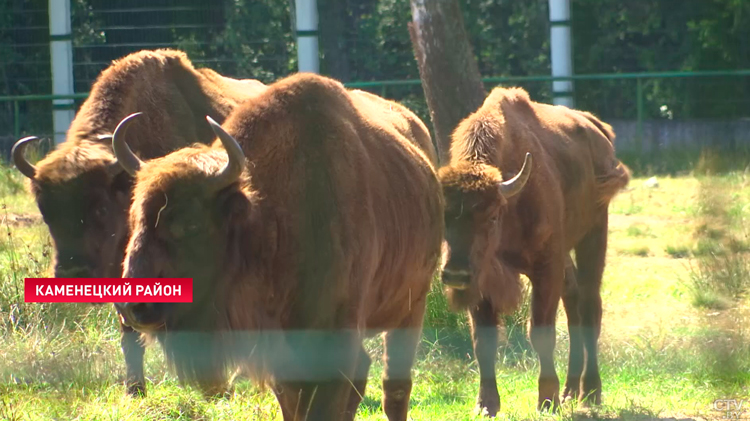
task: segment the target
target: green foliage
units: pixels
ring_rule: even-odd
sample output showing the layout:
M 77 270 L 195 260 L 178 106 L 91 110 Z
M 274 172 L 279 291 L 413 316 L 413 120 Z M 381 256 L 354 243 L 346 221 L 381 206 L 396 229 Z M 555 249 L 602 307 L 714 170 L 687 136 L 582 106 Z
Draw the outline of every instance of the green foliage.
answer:
M 671 257 L 679 259 L 680 258 L 685 258 L 690 256 L 690 247 L 683 245 L 668 245 L 665 250 Z
M 574 67 L 577 73 L 598 73 L 652 71 L 736 69 L 750 67 L 750 45 L 746 41 L 750 36 L 750 3 L 742 0 L 651 0 L 632 2 L 624 2 L 613 0 L 582 0 L 571 2 L 574 44 Z M 645 96 L 647 118 L 659 118 L 661 105 L 667 105 L 676 119 L 697 118 L 726 118 L 746 116 L 747 103 L 743 107 L 724 99 L 747 97 L 750 87 L 746 79 L 725 78 L 705 80 L 683 79 L 646 81 Z M 604 117 L 634 118 L 635 114 L 633 95 L 635 84 L 622 81 L 609 84 L 593 82 L 577 82 L 577 105 L 584 109 L 599 110 Z
M 697 239 L 697 244 L 693 251 L 696 261 L 691 267 L 689 286 L 693 296 L 693 304 L 699 307 L 722 309 L 730 306 L 732 302 L 741 299 L 750 288 L 750 256 L 747 244 L 741 237 L 741 233 L 746 231 L 745 222 L 741 212 L 733 211 L 731 180 L 719 180 L 711 178 L 704 178 L 699 189 L 698 200 L 698 215 L 700 220 L 696 227 L 694 235 Z
M 533 75 L 550 75 L 549 40 L 549 16 L 546 1 L 525 1 L 521 2 L 503 1 L 470 0 L 461 2 L 465 25 L 479 66 L 480 73 L 484 76 Z M 551 101 L 551 85 L 547 83 L 530 82 L 513 84 L 527 89 L 534 100 L 544 102 Z
M 18 171 L 8 166 L 2 165 L 0 168 L 0 197 L 5 197 L 20 194 L 24 189 L 23 183 L 19 178 L 17 174 Z
M 522 296 L 522 300 L 518 309 L 511 314 L 501 316 L 501 321 L 505 328 L 507 340 L 505 346 L 503 347 L 504 361 L 507 365 L 513 365 L 531 357 L 533 348 L 529 340 L 529 330 L 531 302 L 531 285 L 526 279 L 523 283 Z
M 455 312 L 451 310 L 446 296 L 443 291 L 443 286 L 438 276 L 433 279 L 430 291 L 428 294 L 428 304 L 424 321 L 425 326 L 436 329 L 459 330 L 468 330 L 468 321 L 464 312 Z
M 0 238 L 0 250 L 2 254 L 0 262 L 0 279 L 4 280 L 0 285 L 0 331 L 22 329 L 40 323 L 44 323 L 45 316 L 44 305 L 37 305 L 23 302 L 24 277 L 35 277 L 42 276 L 49 265 L 51 246 L 49 240 L 40 244 L 31 244 L 18 236 L 19 229 L 11 226 L 9 221 L 7 207 L 3 203 L 2 212 L 4 223 L 2 227 L 3 234 Z
M 268 83 L 293 71 L 296 67 L 296 49 L 291 30 L 289 1 L 280 1 L 234 0 L 224 2 L 225 25 L 215 36 L 207 47 L 200 50 L 196 55 L 217 60 L 216 65 L 210 66 L 221 73 L 244 78 L 254 78 Z
M 199 0 L 180 1 L 181 10 L 153 13 L 131 12 L 101 12 L 113 8 L 125 10 L 154 6 L 145 0 L 113 4 L 104 0 L 75 0 L 71 1 L 76 90 L 83 93 L 110 61 L 142 48 L 173 47 L 184 49 L 195 62 L 234 77 L 257 78 L 267 83 L 295 71 L 297 62 L 292 0 L 224 0 L 210 5 Z M 750 67 L 750 2 L 739 0 L 644 0 L 633 2 L 610 0 L 582 0 L 571 2 L 574 66 L 576 74 L 648 71 L 737 69 Z M 407 27 L 411 19 L 409 0 L 319 0 L 322 72 L 349 82 L 419 78 Z M 482 76 L 545 75 L 550 73 L 548 5 L 546 0 L 515 2 L 500 0 L 468 0 L 459 2 L 468 33 Z M 31 11 L 47 10 L 47 3 L 40 0 L 0 0 L 0 95 L 50 93 L 47 15 Z M 684 78 L 643 81 L 646 118 L 670 118 L 679 119 L 747 117 L 750 78 Z M 589 110 L 606 119 L 631 119 L 636 117 L 635 80 L 576 81 L 576 107 Z M 50 104 L 43 101 L 21 104 L 21 125 L 26 132 L 49 133 L 52 124 L 49 118 Z M 376 93 L 407 103 L 422 119 L 429 120 L 421 87 L 392 87 Z M 545 82 L 520 83 L 536 101 L 551 101 L 550 84 Z M 0 102 L 0 125 L 9 133 L 13 126 L 13 104 Z M 667 167 L 673 159 L 666 153 L 650 164 Z M 173 29 L 138 29 L 157 25 Z
M 651 230 L 649 226 L 645 224 L 640 223 L 638 224 L 632 224 L 627 228 L 626 233 L 628 236 L 635 237 L 651 238 L 655 237 Z
M 649 256 L 650 252 L 650 248 L 645 245 L 636 245 L 638 246 L 627 247 L 620 250 L 620 254 L 626 255 L 630 255 L 640 257 L 645 257 Z

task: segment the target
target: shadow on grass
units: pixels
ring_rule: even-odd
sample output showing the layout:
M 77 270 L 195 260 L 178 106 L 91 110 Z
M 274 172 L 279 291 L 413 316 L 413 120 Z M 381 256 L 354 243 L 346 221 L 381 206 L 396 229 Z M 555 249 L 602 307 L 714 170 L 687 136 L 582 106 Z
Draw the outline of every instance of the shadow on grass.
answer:
M 383 413 L 382 408 L 381 401 L 372 397 L 366 393 L 364 399 L 359 406 L 360 410 L 363 408 L 368 410 L 371 413 Z
M 568 415 L 569 419 L 576 421 L 603 420 L 616 420 L 639 421 L 647 420 L 672 421 L 696 421 L 705 419 L 701 417 L 695 418 L 683 416 L 673 417 L 675 416 L 660 415 L 659 411 L 655 411 L 652 409 L 631 401 L 628 407 L 615 409 L 611 409 L 606 406 L 586 408 L 579 407 L 574 409 L 572 413 L 565 414 L 565 410 L 563 408 L 563 414 Z M 569 412 L 571 407 L 568 407 Z
M 609 415 L 605 414 L 575 414 L 572 419 L 576 421 L 594 421 L 603 420 L 643 421 L 647 420 L 662 421 L 696 421 L 704 419 L 702 418 L 686 418 L 664 417 L 655 416 L 652 412 L 646 409 L 638 409 L 634 410 L 622 410 L 617 414 L 613 414 Z
M 422 353 L 434 352 L 437 348 L 441 356 L 459 359 L 465 359 L 468 355 L 473 357 L 473 350 L 469 329 L 434 328 L 426 327 L 423 330 L 423 341 L 431 345 L 428 347 L 422 347 Z M 424 357 L 424 355 L 418 355 L 418 359 Z

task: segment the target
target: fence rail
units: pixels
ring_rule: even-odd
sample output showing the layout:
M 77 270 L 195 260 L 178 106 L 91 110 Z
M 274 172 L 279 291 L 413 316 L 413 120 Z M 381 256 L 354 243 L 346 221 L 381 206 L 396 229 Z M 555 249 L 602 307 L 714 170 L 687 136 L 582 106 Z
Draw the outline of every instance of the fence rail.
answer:
M 693 71 L 645 72 L 596 74 L 580 74 L 567 77 L 556 77 L 545 75 L 488 77 L 482 79 L 484 83 L 495 84 L 534 82 L 570 81 L 591 80 L 637 80 L 635 93 L 637 118 L 636 141 L 638 151 L 643 137 L 644 105 L 643 91 L 644 87 L 643 79 L 661 79 L 707 77 L 735 77 L 750 76 L 750 69 L 740 69 L 738 70 Z M 14 111 L 14 134 L 16 138 L 20 137 L 20 110 L 19 103 L 26 101 L 48 101 L 64 99 L 86 99 L 90 93 L 78 93 L 70 95 L 40 95 L 0 96 L 0 103 L 7 102 L 12 102 Z M 351 88 L 380 88 L 382 96 L 386 96 L 386 91 L 389 86 L 414 86 L 422 84 L 420 79 L 407 79 L 403 80 L 358 81 L 345 83 L 344 85 Z

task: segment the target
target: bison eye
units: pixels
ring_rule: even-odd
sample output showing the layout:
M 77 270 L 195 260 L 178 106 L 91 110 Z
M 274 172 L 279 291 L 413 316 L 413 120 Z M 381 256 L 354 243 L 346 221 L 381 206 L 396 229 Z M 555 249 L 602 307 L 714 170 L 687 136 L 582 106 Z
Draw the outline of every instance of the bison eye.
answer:
M 100 219 L 106 216 L 108 211 L 107 207 L 105 206 L 99 206 L 95 211 L 95 216 Z
M 199 229 L 199 225 L 194 223 L 185 224 L 178 222 L 176 222 L 171 225 L 170 229 L 170 233 L 173 238 L 178 240 L 190 236 L 194 235 Z
M 185 230 L 183 224 L 179 223 L 173 223 L 170 227 L 170 233 L 172 237 L 176 239 L 180 239 L 184 237 L 185 235 Z

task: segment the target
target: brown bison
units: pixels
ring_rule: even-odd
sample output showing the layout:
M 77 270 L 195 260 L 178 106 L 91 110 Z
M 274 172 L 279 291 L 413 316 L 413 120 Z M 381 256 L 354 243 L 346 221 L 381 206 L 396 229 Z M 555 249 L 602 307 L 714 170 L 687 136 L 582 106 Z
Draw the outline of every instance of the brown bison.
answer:
M 615 136 L 610 126 L 588 113 L 531 101 L 524 89 L 495 88 L 477 111 L 461 122 L 452 135 L 450 162 L 438 171 L 445 202 L 445 223 L 447 247 L 442 277 L 453 305 L 469 309 L 474 347 L 480 370 L 479 408 L 494 417 L 500 406 L 495 373 L 498 314 L 513 310 L 520 299 L 519 273 L 527 275 L 532 285 L 530 339 L 540 361 L 538 404 L 540 409 L 558 408 L 559 381 L 553 363 L 556 313 L 561 296 L 567 313 L 570 336 L 570 353 L 565 395 L 600 403 L 601 384 L 597 360 L 597 343 L 600 331 L 602 308 L 600 290 L 606 255 L 609 201 L 629 182 L 629 170 L 615 158 L 613 144 Z M 571 250 L 576 250 L 577 276 L 572 262 L 566 265 Z M 515 175 L 505 182 L 504 174 Z
M 212 129 L 196 117 L 208 114 L 221 121 L 241 102 L 262 91 L 266 85 L 254 80 L 240 81 L 223 77 L 208 69 L 195 69 L 183 52 L 170 50 L 137 52 L 116 61 L 100 75 L 69 129 L 66 140 L 35 166 L 26 161 L 24 150 L 36 137 L 21 138 L 13 147 L 12 157 L 16 166 L 30 181 L 30 187 L 55 245 L 54 273 L 56 277 L 120 277 L 127 239 L 127 216 L 131 199 L 132 179 L 117 162 L 111 148 L 111 133 L 125 116 L 137 110 L 145 110 L 149 115 L 132 128 L 132 148 L 145 159 L 162 156 L 173 150 L 196 142 L 209 143 L 214 139 Z M 127 385 L 129 394 L 145 393 L 143 366 L 144 349 L 135 332 L 124 326 L 121 344 L 127 365 Z
M 113 141 L 118 160 L 137 178 L 130 215 L 131 239 L 127 248 L 123 277 L 192 277 L 194 302 L 189 304 L 116 304 L 123 320 L 137 330 L 155 333 L 182 381 L 195 384 L 209 395 L 226 389 L 226 370 L 237 366 L 272 386 L 285 420 L 352 420 L 364 393 L 370 359 L 362 345 L 364 337 L 384 331 L 383 409 L 390 420 L 406 420 L 412 383 L 411 374 L 431 279 L 438 268 L 443 235 L 441 189 L 433 166 L 435 154 L 426 126 L 402 106 L 360 91 L 348 91 L 337 81 L 303 72 L 273 83 L 261 96 L 237 109 L 222 126 L 213 125 L 219 139 L 212 147 L 196 146 L 144 163 L 130 152 L 125 140 L 128 118 L 116 130 Z

